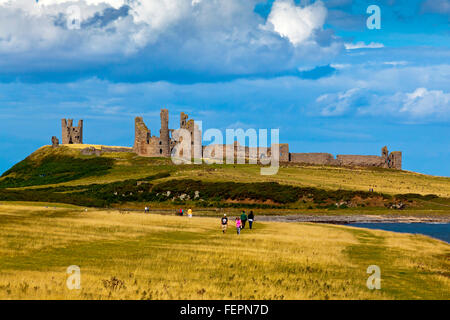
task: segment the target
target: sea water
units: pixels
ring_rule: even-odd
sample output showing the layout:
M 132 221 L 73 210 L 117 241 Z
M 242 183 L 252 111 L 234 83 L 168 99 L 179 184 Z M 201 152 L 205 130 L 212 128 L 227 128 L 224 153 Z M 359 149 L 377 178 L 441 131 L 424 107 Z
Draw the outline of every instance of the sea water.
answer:
M 351 226 L 372 229 L 376 229 L 404 233 L 421 234 L 445 241 L 445 242 L 450 243 L 450 223 L 379 223 L 375 222 L 373 223 L 351 223 L 346 225 Z

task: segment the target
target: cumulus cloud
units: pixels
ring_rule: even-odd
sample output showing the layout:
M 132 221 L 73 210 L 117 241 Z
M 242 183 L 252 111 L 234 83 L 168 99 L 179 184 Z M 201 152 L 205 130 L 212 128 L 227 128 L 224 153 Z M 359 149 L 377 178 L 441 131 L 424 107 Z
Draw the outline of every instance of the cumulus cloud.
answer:
M 60 72 L 60 77 L 65 78 L 71 71 L 82 72 L 87 76 L 98 76 L 108 78 L 134 77 L 132 81 L 155 80 L 169 80 L 178 77 L 185 79 L 198 75 L 220 79 L 237 76 L 277 74 L 303 66 L 326 65 L 342 48 L 342 44 L 332 33 L 321 30 L 327 10 L 320 1 L 304 7 L 295 6 L 292 0 L 275 1 L 268 21 L 253 11 L 258 0 L 217 0 L 211 1 L 189 0 L 41 0 L 37 3 L 29 0 L 0 0 L 0 77 L 7 74 L 13 80 L 17 75 L 41 72 Z M 79 28 L 73 28 L 70 24 L 79 20 Z M 294 8 L 292 17 L 286 11 L 288 7 Z M 79 18 L 74 9 L 79 7 Z M 272 29 L 260 27 L 270 25 Z M 290 21 L 282 21 L 286 16 Z M 40 74 L 34 78 L 41 78 Z
M 131 53 L 155 40 L 158 35 L 181 19 L 183 15 L 187 15 L 189 8 L 193 6 L 186 0 L 149 0 L 145 1 L 107 0 L 41 0 L 37 2 L 25 0 L 0 0 L 1 21 L 0 26 L 0 52 L 10 52 L 14 50 L 18 52 L 24 52 L 33 48 L 42 50 L 59 48 L 66 45 L 71 45 L 78 49 L 86 49 L 86 53 L 95 48 L 102 47 L 101 53 Z M 81 29 L 77 27 L 70 27 L 69 22 L 77 21 Z M 101 20 L 98 24 L 93 22 Z
M 353 111 L 361 115 L 387 116 L 408 121 L 417 121 L 421 122 L 434 121 L 447 121 L 450 117 L 450 93 L 442 90 L 434 90 L 421 87 L 423 88 L 418 88 L 411 92 L 398 92 L 394 94 L 379 95 L 364 89 L 361 93 L 367 100 L 365 105 L 352 105 Z
M 293 0 L 276 0 L 273 5 L 265 26 L 266 29 L 271 29 L 283 37 L 286 37 L 293 45 L 298 45 L 309 39 L 315 30 L 322 28 L 326 18 L 327 10 L 322 2 L 318 1 L 310 5 L 304 7 L 296 6 Z
M 316 83 L 319 89 L 314 95 L 312 88 L 305 89 L 313 94 L 315 99 L 307 103 L 307 113 L 313 116 L 370 118 L 389 119 L 390 122 L 415 123 L 446 122 L 450 120 L 450 93 L 448 89 L 448 84 L 450 72 L 450 65 L 444 64 L 425 66 L 415 66 L 411 62 L 391 61 L 384 64 L 382 60 L 375 64 L 365 64 L 355 65 L 338 68 L 338 72 L 329 77 L 319 79 Z
M 409 114 L 414 117 L 420 117 L 433 115 L 448 118 L 450 113 L 450 93 L 445 92 L 441 90 L 429 90 L 425 88 L 418 88 L 413 92 L 404 94 L 400 94 L 400 98 L 402 102 L 399 112 Z

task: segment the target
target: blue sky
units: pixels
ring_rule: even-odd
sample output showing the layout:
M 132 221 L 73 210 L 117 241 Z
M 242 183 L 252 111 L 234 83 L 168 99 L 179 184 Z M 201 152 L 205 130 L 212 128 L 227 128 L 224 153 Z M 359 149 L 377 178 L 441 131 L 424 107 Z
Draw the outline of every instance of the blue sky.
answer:
M 403 169 L 450 177 L 450 0 L 330 0 L 326 1 L 262 0 L 76 0 L 0 0 L 0 173 L 42 145 L 49 144 L 51 136 L 61 134 L 60 118 L 85 119 L 85 143 L 132 146 L 134 137 L 134 116 L 143 116 L 154 134 L 159 131 L 159 108 L 169 107 L 172 127 L 176 127 L 180 110 L 201 121 L 204 128 L 280 128 L 280 140 L 289 143 L 293 152 L 329 152 L 335 154 L 380 154 L 382 146 L 403 151 Z M 366 25 L 368 6 L 376 4 L 381 8 L 381 29 L 369 30 Z M 68 27 L 67 20 L 80 21 L 80 29 Z

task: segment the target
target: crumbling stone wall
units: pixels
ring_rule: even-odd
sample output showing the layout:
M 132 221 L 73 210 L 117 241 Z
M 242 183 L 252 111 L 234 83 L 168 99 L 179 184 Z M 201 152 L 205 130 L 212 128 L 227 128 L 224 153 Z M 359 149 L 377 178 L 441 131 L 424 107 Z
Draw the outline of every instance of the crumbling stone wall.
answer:
M 135 139 L 133 148 L 133 152 L 141 156 L 152 157 L 161 157 L 162 153 L 162 144 L 159 137 L 151 136 L 151 131 L 147 127 L 144 122 L 142 117 L 135 117 Z
M 211 154 L 208 153 L 208 158 L 215 159 L 220 159 L 220 154 L 218 151 L 216 155 L 215 150 L 221 150 L 222 154 L 222 160 L 226 160 L 227 156 L 228 150 L 231 150 L 231 158 L 236 160 L 240 157 L 244 156 L 243 157 L 245 163 L 251 163 L 249 162 L 258 163 L 262 161 L 260 160 L 271 158 L 273 149 L 276 145 L 267 148 L 251 147 L 240 145 L 238 141 L 235 141 L 232 145 L 220 144 L 215 144 L 207 146 L 202 147 L 203 151 L 203 155 L 206 157 L 207 152 L 205 151 L 207 148 L 211 148 Z M 279 162 L 289 162 L 290 157 L 289 148 L 289 144 L 279 144 Z
M 402 152 L 398 151 L 393 151 L 389 156 L 389 168 L 392 168 L 400 170 L 402 169 Z
M 59 146 L 59 139 L 55 136 L 53 136 L 51 140 L 52 142 L 52 147 L 55 148 Z
M 280 144 L 278 145 L 279 149 L 279 161 L 282 162 L 289 162 L 290 160 L 289 144 Z M 272 152 L 273 148 L 274 147 L 277 145 L 273 145 L 271 149 Z
M 73 126 L 73 119 L 62 119 L 62 143 L 65 144 L 83 144 L 83 120 L 79 120 L 77 128 Z
M 327 165 L 348 166 L 371 167 L 393 168 L 401 170 L 402 152 L 395 152 L 389 153 L 389 152 L 386 146 L 381 149 L 381 156 L 369 155 L 337 155 L 335 159 L 332 154 L 326 153 L 290 153 L 290 162 L 294 163 L 298 163 L 318 165 Z
M 337 160 L 339 163 L 339 165 L 348 166 L 374 167 L 385 167 L 385 162 L 386 164 L 385 158 L 381 157 L 382 156 L 362 155 L 337 155 Z
M 133 152 L 137 153 L 139 155 L 145 155 L 147 152 L 149 142 L 150 144 L 151 133 L 150 131 L 145 124 L 142 117 L 136 117 L 135 120 L 135 139 L 133 148 Z
M 112 153 L 131 152 L 133 148 L 121 147 L 109 147 L 101 146 L 100 149 L 96 149 L 98 148 L 92 146 L 81 150 L 80 153 L 83 155 L 93 155 L 100 156 L 103 154 L 108 153 Z
M 336 160 L 332 154 L 326 153 L 291 153 L 290 156 L 290 161 L 294 163 L 312 164 L 317 165 L 339 165 L 338 161 Z

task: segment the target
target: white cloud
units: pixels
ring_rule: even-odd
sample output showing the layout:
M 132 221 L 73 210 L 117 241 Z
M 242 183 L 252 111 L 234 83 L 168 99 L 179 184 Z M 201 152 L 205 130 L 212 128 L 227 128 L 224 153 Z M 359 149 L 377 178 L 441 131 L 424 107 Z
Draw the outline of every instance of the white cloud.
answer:
M 439 90 L 430 90 L 422 87 L 410 92 L 399 92 L 389 95 L 377 95 L 373 93 L 365 92 L 364 93 L 369 101 L 368 106 L 357 108 L 358 114 L 363 115 L 386 116 L 395 117 L 406 121 L 421 122 L 425 122 L 433 120 L 440 121 L 445 121 L 450 119 L 450 93 Z
M 371 42 L 368 44 L 367 44 L 362 41 L 354 43 L 347 43 L 346 42 L 345 47 L 347 50 L 362 49 L 369 49 L 382 48 L 385 46 L 381 43 Z
M 413 93 L 399 94 L 402 100 L 402 104 L 399 110 L 400 113 L 405 113 L 409 114 L 414 117 L 420 117 L 433 115 L 440 116 L 448 118 L 450 114 L 450 93 L 447 93 L 441 90 L 429 90 L 425 88 L 417 88 Z
M 320 114 L 323 116 L 337 116 L 342 115 L 349 111 L 353 106 L 354 99 L 359 90 L 358 88 L 353 88 L 346 91 L 336 93 L 328 94 L 324 94 L 320 96 L 316 99 L 316 103 L 318 103 L 320 110 Z
M 268 30 L 272 29 L 281 36 L 287 38 L 293 45 L 298 45 L 309 39 L 315 30 L 322 28 L 326 18 L 327 10 L 323 3 L 319 1 L 304 7 L 296 6 L 293 0 L 276 0 L 273 4 L 271 11 L 268 17 L 267 22 L 264 28 Z
M 277 73 L 307 65 L 327 64 L 343 47 L 337 38 L 328 33 L 321 33 L 326 13 L 323 3 L 319 1 L 304 7 L 295 6 L 293 0 L 276 0 L 267 23 L 254 9 L 259 0 L 216 0 L 212 1 L 196 0 L 41 0 L 37 3 L 31 0 L 0 0 L 0 73 L 28 72 L 54 70 L 66 72 L 72 67 L 76 70 L 110 64 L 120 61 L 122 66 L 132 59 L 140 59 L 147 65 L 142 68 L 132 66 L 136 73 L 152 65 L 155 73 L 164 74 L 164 67 L 172 72 L 180 69 L 184 72 L 233 75 Z M 68 14 L 67 9 L 74 5 L 80 8 L 80 29 L 67 28 Z M 293 8 L 292 16 L 286 10 L 287 6 Z M 52 59 L 51 67 L 46 61 L 50 55 Z M 320 42 L 314 39 L 320 32 Z M 283 37 L 287 37 L 290 41 L 285 41 Z M 267 28 L 260 28 L 266 23 Z
M 190 16 L 192 7 L 191 0 L 154 0 L 138 1 L 116 0 L 41 0 L 37 2 L 29 0 L 0 0 L 0 52 L 25 52 L 32 49 L 41 50 L 68 46 L 77 47 L 73 49 L 97 52 L 99 48 L 104 54 L 117 53 L 128 53 L 133 52 L 156 40 L 163 32 L 183 18 Z M 125 6 L 129 9 L 126 15 L 112 19 L 101 28 L 82 27 L 88 20 L 105 16 L 105 10 L 118 10 Z M 70 15 L 68 9 L 74 6 L 79 7 L 80 17 L 73 17 L 81 22 L 82 30 L 71 30 L 66 27 Z
M 336 63 L 338 64 L 330 64 L 331 67 L 339 70 L 340 69 L 345 69 L 351 67 L 351 65 L 349 64 L 342 64 Z
M 388 62 L 385 62 L 382 64 L 389 65 L 396 67 L 394 66 L 401 66 L 406 65 L 409 63 L 406 61 L 386 61 Z
M 190 27 L 201 26 L 206 32 L 209 27 L 213 32 L 221 23 L 224 31 L 230 33 L 226 36 L 231 40 L 239 33 L 253 32 L 253 39 L 248 39 L 253 43 L 270 44 L 270 40 L 266 33 L 274 31 L 283 37 L 287 37 L 293 45 L 298 45 L 311 37 L 314 30 L 322 28 L 326 15 L 326 8 L 320 0 L 306 7 L 297 7 L 292 0 L 278 0 L 274 3 L 265 28 L 258 28 L 260 17 L 252 11 L 256 0 L 250 0 L 244 3 L 237 0 L 218 0 L 213 2 L 198 0 L 151 0 L 139 1 L 117 0 L 41 0 L 37 3 L 30 0 L 0 0 L 0 51 L 8 51 L 14 48 L 16 52 L 28 50 L 32 47 L 52 47 L 64 41 L 73 41 L 76 37 L 89 47 L 91 42 L 102 43 L 109 42 L 105 49 L 111 48 L 111 43 L 115 43 L 114 49 L 124 52 L 131 52 L 156 41 L 157 38 L 179 23 L 191 24 Z M 67 9 L 72 6 L 79 6 L 81 24 L 96 16 L 101 16 L 106 9 L 111 8 L 117 10 L 125 6 L 129 8 L 127 16 L 111 21 L 109 28 L 100 28 L 93 30 L 83 28 L 77 32 L 64 29 L 67 21 Z M 247 17 L 246 25 L 242 25 L 241 17 Z M 198 32 L 193 28 L 192 32 Z M 213 36 L 210 40 L 215 41 Z

